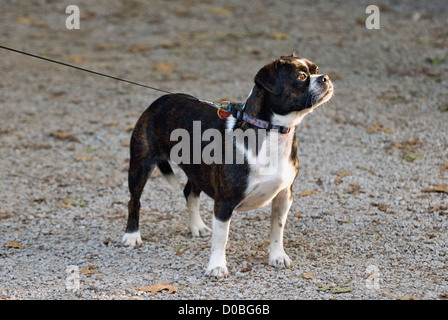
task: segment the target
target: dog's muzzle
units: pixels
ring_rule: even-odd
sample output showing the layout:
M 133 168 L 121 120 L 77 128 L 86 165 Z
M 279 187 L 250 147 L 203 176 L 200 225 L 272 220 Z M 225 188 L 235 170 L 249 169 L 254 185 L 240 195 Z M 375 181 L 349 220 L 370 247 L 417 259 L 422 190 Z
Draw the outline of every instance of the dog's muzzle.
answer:
M 311 99 L 313 107 L 316 107 L 330 100 L 334 92 L 333 85 L 328 75 L 312 75 L 310 81 L 309 92 Z

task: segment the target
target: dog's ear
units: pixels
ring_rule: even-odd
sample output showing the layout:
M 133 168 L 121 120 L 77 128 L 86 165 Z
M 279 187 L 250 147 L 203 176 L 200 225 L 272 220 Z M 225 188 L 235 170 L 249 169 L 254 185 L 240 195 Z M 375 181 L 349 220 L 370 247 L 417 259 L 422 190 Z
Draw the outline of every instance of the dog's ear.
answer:
M 294 52 L 290 55 L 286 56 L 281 56 L 280 59 L 286 59 L 295 58 L 299 58 L 296 54 L 296 52 Z
M 277 60 L 266 65 L 256 74 L 255 79 L 255 83 L 263 88 L 272 94 L 277 96 L 282 93 L 282 89 L 279 83 L 279 79 L 278 68 L 279 61 Z

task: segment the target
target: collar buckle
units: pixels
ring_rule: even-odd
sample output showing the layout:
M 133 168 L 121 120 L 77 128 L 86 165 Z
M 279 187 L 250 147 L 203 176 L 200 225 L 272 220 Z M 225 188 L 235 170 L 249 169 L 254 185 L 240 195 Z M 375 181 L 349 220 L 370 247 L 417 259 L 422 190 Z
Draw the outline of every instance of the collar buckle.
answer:
M 229 104 L 232 115 L 237 121 L 239 121 L 243 120 L 245 104 L 238 104 L 233 103 Z

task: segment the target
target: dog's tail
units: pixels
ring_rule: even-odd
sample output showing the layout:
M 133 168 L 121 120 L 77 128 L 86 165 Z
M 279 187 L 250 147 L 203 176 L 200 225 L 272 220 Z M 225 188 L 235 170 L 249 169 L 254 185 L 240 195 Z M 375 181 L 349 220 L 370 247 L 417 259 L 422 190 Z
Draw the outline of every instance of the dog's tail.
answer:
M 157 165 L 159 169 L 163 175 L 170 185 L 176 188 L 180 185 L 179 184 L 178 180 L 169 163 L 167 160 L 161 160 Z

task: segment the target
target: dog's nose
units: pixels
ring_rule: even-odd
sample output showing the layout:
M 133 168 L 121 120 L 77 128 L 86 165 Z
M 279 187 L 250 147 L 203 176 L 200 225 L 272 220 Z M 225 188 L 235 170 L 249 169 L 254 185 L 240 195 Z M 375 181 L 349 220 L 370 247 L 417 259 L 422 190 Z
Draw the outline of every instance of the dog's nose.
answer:
M 328 75 L 323 75 L 321 76 L 316 80 L 320 83 L 324 83 L 328 81 L 329 79 Z

